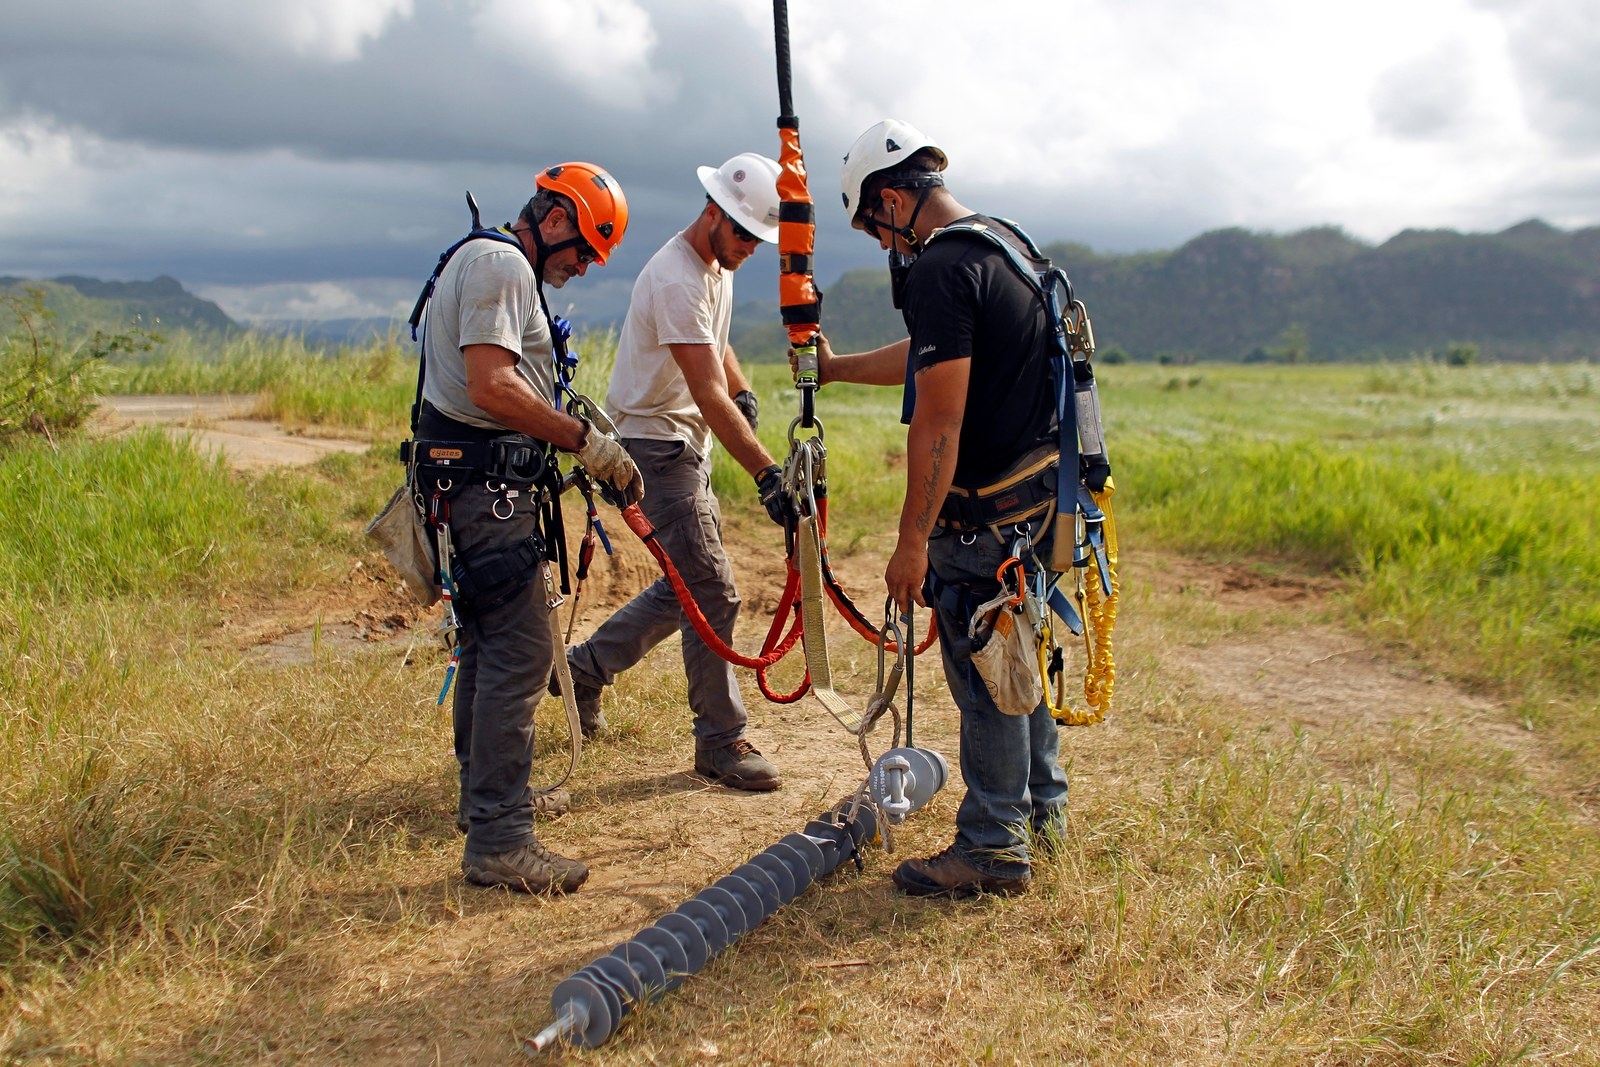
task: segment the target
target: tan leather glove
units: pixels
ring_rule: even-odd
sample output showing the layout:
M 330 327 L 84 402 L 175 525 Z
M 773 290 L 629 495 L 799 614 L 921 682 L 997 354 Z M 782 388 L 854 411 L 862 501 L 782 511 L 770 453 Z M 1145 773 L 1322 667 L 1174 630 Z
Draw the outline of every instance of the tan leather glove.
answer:
M 621 499 L 621 506 L 625 507 L 638 502 L 644 495 L 643 478 L 632 458 L 619 442 L 595 430 L 591 424 L 582 447 L 575 455 L 591 477 L 611 487 Z

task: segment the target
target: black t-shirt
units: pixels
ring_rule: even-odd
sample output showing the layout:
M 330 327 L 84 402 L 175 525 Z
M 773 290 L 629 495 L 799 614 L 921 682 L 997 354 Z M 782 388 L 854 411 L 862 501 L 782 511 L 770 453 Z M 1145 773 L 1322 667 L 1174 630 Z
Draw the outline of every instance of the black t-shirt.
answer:
M 953 484 L 976 489 L 988 483 L 1039 444 L 1053 439 L 1055 399 L 1050 370 L 1051 336 L 1046 312 L 1034 288 L 1021 277 L 1005 252 L 980 235 L 952 232 L 930 240 L 906 276 L 903 312 L 910 338 L 909 358 L 914 372 L 954 358 L 972 360 Z M 1026 253 L 1026 246 L 1002 224 L 978 214 L 968 218 L 986 224 Z

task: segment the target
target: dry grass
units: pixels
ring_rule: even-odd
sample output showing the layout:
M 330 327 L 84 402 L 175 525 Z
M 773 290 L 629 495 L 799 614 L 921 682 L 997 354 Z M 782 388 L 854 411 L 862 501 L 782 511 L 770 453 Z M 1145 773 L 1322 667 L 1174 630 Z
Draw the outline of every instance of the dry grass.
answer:
M 1066 735 L 1074 787 L 1072 838 L 1022 899 L 925 904 L 891 892 L 883 855 L 806 893 L 669 997 L 638 1012 L 610 1045 L 568 1059 L 596 1063 L 1478 1063 L 1592 1061 L 1600 1020 L 1595 828 L 1576 805 L 1551 804 L 1513 750 L 1497 748 L 1448 713 L 1371 716 L 1332 706 L 1325 726 L 1292 729 L 1164 664 L 1169 646 L 1274 633 L 1293 613 L 1280 606 L 1238 611 L 1144 573 L 1135 556 L 1120 636 L 1119 714 L 1111 724 Z M 60 945 L 36 941 L 6 968 L 4 1049 L 11 1062 L 493 1062 L 516 1056 L 517 1039 L 544 1025 L 554 983 L 836 799 L 860 772 L 850 748 L 815 709 L 760 707 L 757 738 L 792 778 L 779 795 L 754 798 L 705 787 L 683 773 L 691 746 L 671 645 L 617 688 L 612 738 L 590 748 L 576 788 L 577 810 L 543 830 L 548 842 L 595 865 L 595 880 L 573 899 L 537 900 L 467 889 L 452 871 L 459 854 L 446 716 L 433 705 L 438 666 L 421 624 L 413 637 L 368 648 L 322 636 L 296 660 L 195 643 L 157 697 L 120 713 L 115 739 L 82 760 L 95 800 L 36 828 L 54 841 L 164 850 L 115 917 Z M 933 851 L 944 844 L 959 793 L 950 789 L 902 832 L 902 852 Z M 919 736 L 953 756 L 952 718 L 925 674 Z M 558 709 L 549 701 L 541 772 L 560 769 Z M 871 658 L 839 640 L 838 651 L 862 683 Z M 186 828 L 181 842 L 150 835 L 174 824 Z

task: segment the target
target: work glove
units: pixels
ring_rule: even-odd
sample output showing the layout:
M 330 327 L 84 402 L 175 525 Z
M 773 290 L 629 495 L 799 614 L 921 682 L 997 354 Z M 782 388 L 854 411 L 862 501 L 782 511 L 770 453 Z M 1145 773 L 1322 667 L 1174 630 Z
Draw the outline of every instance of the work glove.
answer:
M 764 469 L 755 480 L 761 502 L 773 522 L 787 529 L 792 521 L 793 515 L 787 495 L 783 492 L 782 481 L 782 469 L 779 465 L 773 464 Z
M 632 458 L 618 441 L 597 431 L 585 420 L 587 428 L 583 445 L 575 455 L 591 477 L 604 483 L 614 490 L 621 499 L 623 508 L 636 503 L 644 496 L 643 478 Z
M 732 399 L 748 423 L 752 432 L 757 430 L 759 423 L 759 408 L 758 399 L 755 393 L 748 388 L 737 393 Z
M 1082 474 L 1083 480 L 1090 490 L 1097 493 L 1104 491 L 1105 487 L 1111 476 L 1111 467 L 1108 460 L 1102 455 L 1094 458 L 1084 457 L 1082 464 Z

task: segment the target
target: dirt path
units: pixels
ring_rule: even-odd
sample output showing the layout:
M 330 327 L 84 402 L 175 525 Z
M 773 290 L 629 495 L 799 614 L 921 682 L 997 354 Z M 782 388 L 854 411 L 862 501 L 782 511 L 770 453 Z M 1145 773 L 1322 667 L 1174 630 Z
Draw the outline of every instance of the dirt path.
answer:
M 334 451 L 365 452 L 367 442 L 289 433 L 270 421 L 248 417 L 257 409 L 257 396 L 199 395 L 195 396 L 112 396 L 103 398 L 95 421 L 101 433 L 113 434 L 144 425 L 164 425 L 173 436 L 192 436 L 203 452 L 224 454 L 237 469 L 259 470 L 277 466 L 297 466 L 311 463 Z

